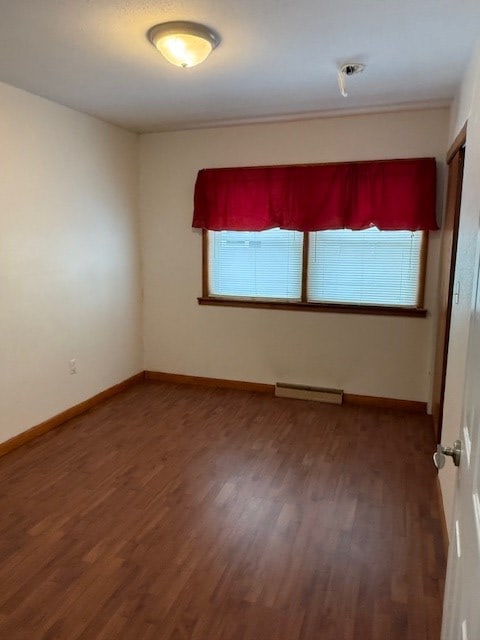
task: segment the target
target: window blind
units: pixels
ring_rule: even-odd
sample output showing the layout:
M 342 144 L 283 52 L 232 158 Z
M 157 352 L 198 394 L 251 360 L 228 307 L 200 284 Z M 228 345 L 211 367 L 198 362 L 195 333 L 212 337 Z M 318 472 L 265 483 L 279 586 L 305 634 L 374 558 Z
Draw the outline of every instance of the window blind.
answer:
M 250 298 L 300 300 L 301 296 L 303 241 L 303 234 L 299 232 L 275 229 L 260 232 L 210 231 L 208 235 L 209 245 L 209 285 L 210 295 Z
M 417 302 L 422 239 L 422 232 L 400 231 L 380 231 L 374 227 L 359 232 L 345 229 L 310 233 L 309 242 L 308 300 L 314 302 L 323 302 L 404 306 L 416 306 Z

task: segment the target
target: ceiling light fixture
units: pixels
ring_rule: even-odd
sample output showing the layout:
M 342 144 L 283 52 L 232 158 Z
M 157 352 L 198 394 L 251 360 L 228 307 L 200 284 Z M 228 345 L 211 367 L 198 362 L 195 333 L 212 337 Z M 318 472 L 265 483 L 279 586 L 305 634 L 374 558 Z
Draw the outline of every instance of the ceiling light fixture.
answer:
M 148 31 L 147 36 L 150 41 L 171 64 L 184 68 L 192 67 L 204 61 L 220 42 L 220 36 L 209 28 L 200 24 L 184 21 L 175 21 L 155 25 Z
M 338 81 L 339 89 L 343 97 L 348 97 L 348 94 L 346 90 L 345 78 L 363 72 L 365 65 L 360 63 L 344 63 L 338 70 Z

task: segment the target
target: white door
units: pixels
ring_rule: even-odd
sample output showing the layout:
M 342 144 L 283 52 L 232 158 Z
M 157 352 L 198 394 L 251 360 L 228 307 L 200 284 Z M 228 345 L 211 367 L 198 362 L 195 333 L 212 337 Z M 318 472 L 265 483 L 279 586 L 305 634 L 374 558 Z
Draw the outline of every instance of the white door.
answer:
M 480 397 L 480 299 L 479 254 L 477 250 L 475 298 L 472 302 L 470 325 L 468 357 L 460 438 L 462 449 L 455 498 L 455 515 L 449 552 L 442 632 L 442 640 L 480 640 Z

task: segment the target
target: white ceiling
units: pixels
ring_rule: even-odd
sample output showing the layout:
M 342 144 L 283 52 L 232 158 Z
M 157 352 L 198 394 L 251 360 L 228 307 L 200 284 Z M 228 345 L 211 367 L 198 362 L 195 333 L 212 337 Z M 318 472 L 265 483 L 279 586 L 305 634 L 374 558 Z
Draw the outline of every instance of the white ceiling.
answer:
M 354 110 L 410 102 L 445 102 L 452 99 L 480 29 L 480 0 L 156 0 L 0 0 L 0 80 L 135 131 L 153 131 L 302 114 L 311 114 L 340 109 Z M 146 39 L 146 31 L 155 23 L 172 20 L 191 20 L 207 24 L 219 32 L 223 41 L 204 64 L 186 71 L 168 64 Z M 348 81 L 349 98 L 342 98 L 337 88 L 336 67 L 347 60 L 366 63 L 366 72 Z

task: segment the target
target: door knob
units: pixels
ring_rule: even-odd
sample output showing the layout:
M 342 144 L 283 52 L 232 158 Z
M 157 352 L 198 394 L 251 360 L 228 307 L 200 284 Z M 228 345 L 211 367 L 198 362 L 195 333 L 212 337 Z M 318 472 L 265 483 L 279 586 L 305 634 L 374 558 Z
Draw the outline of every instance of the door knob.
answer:
M 454 463 L 457 468 L 460 464 L 461 452 L 461 440 L 456 440 L 453 445 L 453 447 L 444 447 L 440 444 L 437 445 L 437 451 L 433 455 L 433 459 L 435 466 L 439 469 L 443 468 L 446 460 L 446 456 L 452 457 Z

